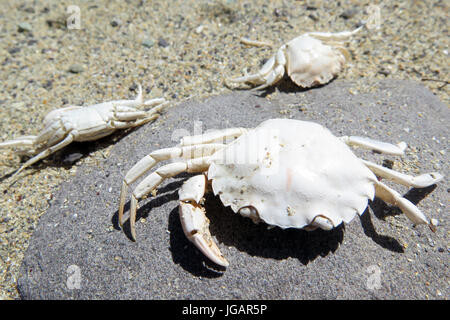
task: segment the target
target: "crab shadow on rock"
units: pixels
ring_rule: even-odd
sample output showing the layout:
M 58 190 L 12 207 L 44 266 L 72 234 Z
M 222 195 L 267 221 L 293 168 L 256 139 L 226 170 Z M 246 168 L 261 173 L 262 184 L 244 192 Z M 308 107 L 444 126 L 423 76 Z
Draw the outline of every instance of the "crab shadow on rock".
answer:
M 185 179 L 180 179 L 178 180 L 172 181 L 160 188 L 158 188 L 158 195 L 143 205 L 139 205 L 136 214 L 136 224 L 141 218 L 146 218 L 151 214 L 151 211 L 167 203 L 168 202 L 178 200 L 178 190 L 182 185 Z M 129 220 L 127 219 L 124 223 L 123 228 L 120 227 L 118 218 L 119 210 L 117 210 L 112 214 L 111 222 L 116 230 L 122 230 L 131 241 L 134 241 L 131 234 Z M 130 206 L 130 201 L 127 201 L 124 207 L 124 211 L 125 213 L 129 212 Z M 178 175 L 186 177 L 186 174 L 182 174 Z
M 219 197 L 209 193 L 205 197 L 205 209 L 210 222 L 210 232 L 217 239 L 218 243 L 228 247 L 232 247 L 251 256 L 280 260 L 290 257 L 296 258 L 305 265 L 319 257 L 324 257 L 336 251 L 344 238 L 345 227 L 344 223 L 329 231 L 320 230 L 308 231 L 293 228 L 283 229 L 276 227 L 269 229 L 266 223 L 255 224 L 251 220 L 233 212 L 230 207 L 224 207 Z M 168 223 L 168 229 L 170 233 L 170 247 L 174 263 L 178 264 L 187 271 L 195 275 L 209 278 L 220 277 L 226 269 L 211 262 L 185 237 L 179 217 L 178 204 L 169 212 Z M 383 220 L 388 216 L 399 215 L 403 213 L 399 209 L 388 205 L 376 197 L 374 201 L 369 201 L 368 206 L 364 213 L 359 217 L 364 234 L 381 247 L 394 252 L 403 253 L 403 248 L 397 240 L 387 235 L 382 235 L 377 232 L 372 220 L 372 215 L 378 219 Z M 178 190 L 186 179 L 192 176 L 192 174 L 184 173 L 177 176 L 177 180 L 172 181 L 158 189 L 158 196 L 150 200 L 138 209 L 136 220 L 148 217 L 154 209 L 172 201 L 178 201 Z M 433 191 L 436 185 L 421 189 L 413 188 L 406 193 L 405 197 L 416 204 Z M 128 238 L 132 241 L 128 219 L 123 228 Z M 112 222 L 118 230 L 118 210 L 113 215 Z M 129 208 L 129 201 L 125 207 L 126 212 Z
M 263 223 L 255 224 L 249 219 L 234 212 L 228 207 L 224 207 L 219 197 L 209 193 L 205 198 L 205 208 L 210 224 L 210 232 L 222 246 L 232 247 L 251 256 L 256 256 L 271 259 L 281 260 L 290 257 L 297 258 L 304 266 L 319 256 L 325 257 L 330 253 L 336 251 L 342 241 L 345 227 L 342 225 L 328 232 L 321 230 L 317 230 L 310 232 L 298 229 L 283 229 L 276 227 L 269 230 L 267 224 Z M 209 260 L 200 253 L 187 239 L 184 234 L 179 219 L 178 206 L 169 215 L 169 224 L 171 248 L 175 262 L 180 264 L 186 270 L 193 273 L 198 273 L 199 267 L 204 263 L 209 266 Z
M 366 212 L 359 217 L 365 234 L 383 248 L 396 252 L 402 253 L 404 252 L 403 248 L 398 241 L 391 237 L 385 235 L 381 235 L 377 233 L 371 220 L 371 216 L 368 213 L 366 208 Z M 398 208 L 387 204 L 383 201 L 377 198 L 372 201 L 369 201 L 368 207 L 370 207 L 375 217 L 381 220 L 385 220 L 386 217 L 391 216 L 403 215 L 402 211 Z M 411 188 L 403 197 L 407 199 L 416 205 L 435 189 L 438 186 L 435 184 L 424 188 Z
M 262 90 L 258 90 L 250 89 L 253 94 L 260 97 L 265 97 L 270 94 L 274 93 L 277 90 L 283 93 L 289 94 L 290 93 L 301 93 L 318 89 L 322 88 L 326 86 L 335 81 L 338 77 L 333 78 L 329 82 L 325 84 L 321 84 L 306 88 L 298 87 L 286 74 L 282 80 L 272 86 L 266 88 Z M 248 88 L 241 89 L 234 89 L 237 90 L 244 90 L 248 91 Z

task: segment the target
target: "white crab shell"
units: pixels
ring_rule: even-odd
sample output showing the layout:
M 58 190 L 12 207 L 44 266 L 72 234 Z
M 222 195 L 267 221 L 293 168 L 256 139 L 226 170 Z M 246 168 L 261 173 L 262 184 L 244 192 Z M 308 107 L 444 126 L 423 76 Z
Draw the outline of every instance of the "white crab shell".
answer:
M 257 127 L 214 154 L 208 172 L 208 178 L 212 180 L 213 192 L 218 195 L 225 206 L 230 206 L 233 211 L 246 215 L 244 208 L 252 207 L 256 209 L 257 213 L 250 218 L 259 218 L 268 224 L 286 228 L 302 228 L 308 226 L 318 214 L 328 218 L 335 227 L 343 221 L 347 223 L 357 214 L 362 214 L 365 210 L 369 199 L 373 199 L 375 194 L 374 183 L 377 178 L 350 149 L 347 145 L 332 134 L 329 130 L 318 124 L 299 120 L 273 119 L 262 123 Z M 263 151 L 255 156 L 249 149 Z
M 290 41 L 285 45 L 286 65 L 286 70 L 288 75 L 294 83 L 301 87 L 307 88 L 315 85 L 328 83 L 331 80 L 341 71 L 346 61 L 344 54 L 340 51 L 333 47 L 324 43 L 320 40 L 306 34 L 298 37 Z

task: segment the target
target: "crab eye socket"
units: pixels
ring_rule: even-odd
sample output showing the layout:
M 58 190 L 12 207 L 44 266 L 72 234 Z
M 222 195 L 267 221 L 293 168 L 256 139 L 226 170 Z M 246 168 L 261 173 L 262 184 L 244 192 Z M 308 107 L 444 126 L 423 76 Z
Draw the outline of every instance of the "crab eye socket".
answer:
M 250 205 L 250 206 L 241 207 L 238 212 L 242 216 L 250 218 L 255 223 L 259 223 L 261 219 L 260 219 L 258 211 L 255 207 Z

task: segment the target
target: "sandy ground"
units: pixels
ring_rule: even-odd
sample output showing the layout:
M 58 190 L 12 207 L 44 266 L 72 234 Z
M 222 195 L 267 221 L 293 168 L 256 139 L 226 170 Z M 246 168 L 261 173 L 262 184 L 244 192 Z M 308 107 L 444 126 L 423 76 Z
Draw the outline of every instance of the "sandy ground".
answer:
M 50 110 L 69 105 L 88 105 L 104 101 L 135 97 L 138 83 L 143 85 L 146 98 L 163 97 L 175 104 L 187 99 L 198 99 L 231 91 L 224 84 L 224 78 L 258 70 L 262 63 L 271 56 L 278 46 L 307 31 L 336 31 L 352 30 L 368 18 L 368 6 L 372 1 L 177 1 L 97 1 L 88 3 L 75 1 L 0 1 L 0 141 L 19 136 L 39 133 L 43 118 Z M 377 78 L 409 79 L 420 81 L 445 103 L 449 103 L 448 70 L 448 6 L 442 1 L 379 1 L 381 24 L 378 30 L 364 30 L 347 45 L 352 59 L 340 77 L 344 79 Z M 70 150 L 50 158 L 25 171 L 13 186 L 9 186 L 11 174 L 20 166 L 20 158 L 9 151 L 1 152 L 0 160 L 0 298 L 17 298 L 16 277 L 31 235 L 39 218 L 48 209 L 48 203 L 60 183 L 73 175 L 80 164 L 93 164 L 107 156 L 114 139 L 104 139 L 91 145 L 74 148 L 73 154 L 82 151 L 83 157 L 72 166 L 66 157 L 72 154 Z M 275 47 L 249 47 L 238 41 L 242 37 L 271 42 Z M 80 29 L 68 29 L 66 23 L 67 17 L 76 15 L 78 10 L 68 12 L 69 6 L 78 6 Z

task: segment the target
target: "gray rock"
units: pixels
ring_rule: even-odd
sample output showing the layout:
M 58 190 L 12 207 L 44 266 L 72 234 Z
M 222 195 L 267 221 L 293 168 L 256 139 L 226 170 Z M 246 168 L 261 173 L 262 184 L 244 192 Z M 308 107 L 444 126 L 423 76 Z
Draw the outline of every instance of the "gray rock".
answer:
M 406 141 L 411 147 L 403 158 L 376 154 L 358 149 L 355 153 L 378 163 L 388 158 L 404 169 L 417 166 L 421 173 L 433 171 L 433 164 L 440 162 L 443 174 L 448 175 L 447 157 L 438 151 L 447 149 L 449 110 L 432 93 L 416 82 L 396 80 L 348 82 L 337 80 L 325 86 L 303 92 L 286 81 L 267 99 L 249 91 L 237 91 L 228 95 L 209 98 L 201 102 L 189 101 L 171 108 L 156 122 L 132 131 L 118 142 L 108 158 L 95 167 L 85 166 L 79 169 L 76 176 L 62 185 L 36 228 L 23 261 L 17 287 L 23 299 L 342 299 L 448 299 L 448 253 L 437 248 L 447 248 L 448 226 L 444 204 L 448 196 L 448 184 L 446 179 L 434 187 L 418 190 L 395 185 L 396 190 L 418 205 L 426 215 L 441 220 L 437 233 L 432 233 L 425 225 L 414 227 L 398 209 L 387 206 L 376 198 L 362 216 L 329 232 L 295 230 L 267 229 L 263 224 L 257 225 L 221 206 L 220 200 L 213 196 L 206 196 L 206 207 L 211 223 L 211 231 L 231 266 L 224 270 L 214 266 L 185 238 L 178 218 L 177 191 L 187 174 L 169 180 L 161 185 L 156 196 L 140 201 L 137 225 L 137 242 L 131 242 L 127 223 L 124 231 L 117 229 L 117 215 L 118 199 L 123 176 L 136 162 L 152 150 L 175 145 L 180 135 L 201 133 L 208 129 L 239 126 L 253 127 L 268 118 L 283 117 L 315 121 L 328 127 L 337 135 L 364 135 L 390 142 Z

